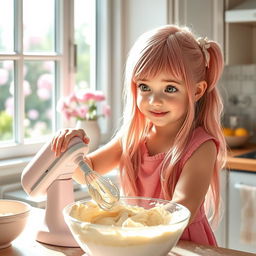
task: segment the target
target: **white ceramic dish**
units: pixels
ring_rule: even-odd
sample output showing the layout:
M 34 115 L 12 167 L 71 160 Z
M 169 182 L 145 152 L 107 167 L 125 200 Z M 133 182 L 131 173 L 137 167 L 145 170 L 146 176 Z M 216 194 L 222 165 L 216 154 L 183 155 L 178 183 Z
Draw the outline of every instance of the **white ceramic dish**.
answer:
M 122 197 L 119 202 L 126 205 L 140 206 L 148 209 L 160 205 L 165 205 L 165 208 L 174 216 L 168 224 L 155 226 L 133 227 L 125 227 L 95 224 L 87 222 L 80 221 L 70 216 L 71 209 L 76 203 L 72 203 L 64 208 L 63 212 L 65 220 L 78 244 L 89 256 L 132 256 L 156 256 L 166 256 L 170 250 L 174 247 L 179 239 L 188 223 L 190 217 L 190 213 L 188 209 L 181 205 L 165 200 L 139 197 Z M 89 202 L 85 200 L 77 203 L 86 204 Z
M 25 226 L 31 209 L 30 205 L 24 202 L 13 200 L 0 199 L 0 249 L 10 246 L 12 241 L 19 236 L 19 235 L 23 230 Z

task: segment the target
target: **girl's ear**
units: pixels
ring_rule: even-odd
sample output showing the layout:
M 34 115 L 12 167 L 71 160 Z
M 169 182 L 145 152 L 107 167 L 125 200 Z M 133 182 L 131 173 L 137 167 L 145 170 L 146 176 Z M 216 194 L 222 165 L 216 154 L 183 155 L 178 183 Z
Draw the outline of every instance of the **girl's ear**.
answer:
M 208 85 L 207 86 L 207 82 L 203 80 L 196 84 L 195 97 L 195 101 L 197 102 L 204 94 L 206 90 Z

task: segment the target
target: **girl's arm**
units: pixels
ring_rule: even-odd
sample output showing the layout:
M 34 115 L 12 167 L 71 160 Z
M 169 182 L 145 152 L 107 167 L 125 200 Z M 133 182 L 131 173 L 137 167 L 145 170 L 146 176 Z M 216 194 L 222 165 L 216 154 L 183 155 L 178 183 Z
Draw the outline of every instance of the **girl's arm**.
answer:
M 101 174 L 105 174 L 107 172 L 111 170 L 119 165 L 120 158 L 121 156 L 122 150 L 120 142 L 116 137 L 108 143 L 102 147 L 95 151 L 87 155 L 84 160 L 90 165 L 90 167 Z M 78 137 L 82 139 L 87 145 L 90 141 L 85 132 L 81 129 L 74 129 L 68 128 L 70 129 L 63 129 L 56 133 L 52 140 L 52 151 L 58 156 L 67 149 L 68 144 L 73 137 Z M 73 179 L 80 183 L 84 184 L 84 176 L 82 171 L 78 167 L 74 172 Z
M 120 141 L 116 139 L 113 139 L 108 143 L 97 150 L 87 155 L 86 156 L 84 160 L 89 164 L 92 169 L 101 174 L 104 174 L 111 170 L 119 165 L 121 155 L 122 151 Z M 73 174 L 73 178 L 76 182 L 81 183 L 79 184 L 84 183 L 84 175 L 80 168 L 77 168 Z
M 192 222 L 196 214 L 204 199 L 209 187 L 213 173 L 217 154 L 216 146 L 214 142 L 210 140 L 202 144 L 192 155 L 186 163 L 182 171 L 178 182 L 175 189 L 172 201 L 179 203 L 185 206 L 190 210 L 191 214 L 190 223 Z

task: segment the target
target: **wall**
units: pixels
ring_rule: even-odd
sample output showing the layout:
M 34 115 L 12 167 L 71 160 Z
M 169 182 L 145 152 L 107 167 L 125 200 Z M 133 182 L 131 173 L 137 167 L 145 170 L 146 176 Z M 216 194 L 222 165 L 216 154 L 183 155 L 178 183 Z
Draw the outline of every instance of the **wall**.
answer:
M 256 141 L 256 87 L 256 64 L 250 64 L 252 65 L 225 66 L 221 81 L 219 85 L 221 90 L 221 94 L 224 101 L 225 119 L 228 114 L 243 115 L 243 125 L 250 130 L 255 133 L 255 134 L 252 138 L 253 141 Z
M 168 23 L 169 16 L 168 16 L 171 11 L 171 6 L 172 0 L 112 0 L 108 2 L 111 3 L 110 13 L 111 21 L 111 32 L 110 47 L 109 51 L 111 55 L 109 65 L 111 70 L 111 74 L 109 80 L 110 87 L 109 89 L 111 92 L 108 98 L 111 98 L 112 120 L 112 127 L 113 133 L 120 126 L 122 111 L 122 94 L 123 78 L 125 63 L 128 52 L 138 36 L 147 31 L 156 27 L 164 25 Z
M 140 35 L 148 30 L 167 24 L 168 16 L 168 1 L 164 0 L 156 0 L 158 1 L 152 0 L 130 0 L 128 1 L 124 1 L 124 7 L 123 5 L 124 13 L 124 37 L 125 51 L 127 52 L 132 46 L 135 41 Z

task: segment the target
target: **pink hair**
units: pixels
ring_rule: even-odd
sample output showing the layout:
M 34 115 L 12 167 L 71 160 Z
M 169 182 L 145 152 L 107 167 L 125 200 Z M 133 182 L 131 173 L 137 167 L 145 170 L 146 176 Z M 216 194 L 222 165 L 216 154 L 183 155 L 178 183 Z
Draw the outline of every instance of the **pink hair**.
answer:
M 172 197 L 175 187 L 175 183 L 179 161 L 193 131 L 196 127 L 201 126 L 211 135 L 219 141 L 219 148 L 215 166 L 214 172 L 206 199 L 206 206 L 210 201 L 212 208 L 212 218 L 218 219 L 220 199 L 219 171 L 224 166 L 226 154 L 226 144 L 221 129 L 222 102 L 216 85 L 221 75 L 223 68 L 223 59 L 219 45 L 213 41 L 209 41 L 210 45 L 208 51 L 210 55 L 210 61 L 208 69 L 205 66 L 205 60 L 201 48 L 193 35 L 188 28 L 182 28 L 171 25 L 166 25 L 141 35 L 132 48 L 129 54 L 126 65 L 124 94 L 125 96 L 125 106 L 122 126 L 119 135 L 121 137 L 123 152 L 121 159 L 121 178 L 124 190 L 127 195 L 137 195 L 137 189 L 136 184 L 137 170 L 136 166 L 140 166 L 140 155 L 139 146 L 145 138 L 152 125 L 141 113 L 138 109 L 136 103 L 136 87 L 135 83 L 137 79 L 152 78 L 163 72 L 170 74 L 175 78 L 184 82 L 187 89 L 189 102 L 188 112 L 185 120 L 175 139 L 173 148 L 165 156 L 161 173 L 161 182 L 164 198 L 170 200 Z M 204 80 L 207 82 L 208 87 L 205 93 L 195 106 L 192 96 L 192 89 L 194 84 Z

